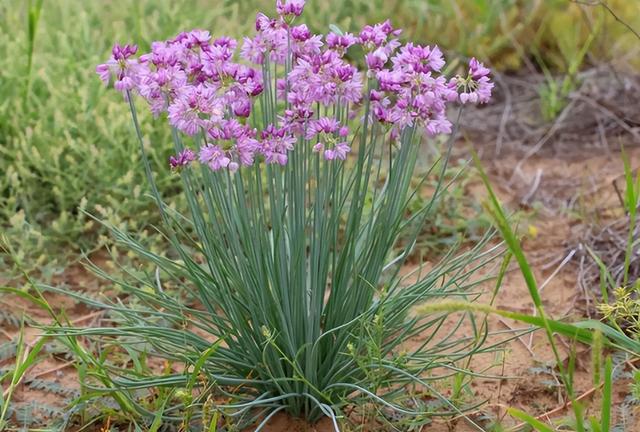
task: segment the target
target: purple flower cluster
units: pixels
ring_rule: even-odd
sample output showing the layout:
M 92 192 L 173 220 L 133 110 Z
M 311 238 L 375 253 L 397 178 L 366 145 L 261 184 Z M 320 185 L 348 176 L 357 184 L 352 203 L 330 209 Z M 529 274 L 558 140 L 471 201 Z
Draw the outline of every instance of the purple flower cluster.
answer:
M 200 155 L 200 162 L 206 163 L 213 171 L 224 167 L 234 172 L 241 166 L 251 166 L 254 162 L 255 153 L 260 149 L 260 144 L 256 139 L 256 130 L 242 124 L 236 119 L 230 119 L 224 120 L 216 127 L 208 129 L 208 136 L 206 142 L 211 140 L 217 144 L 208 144 L 202 148 Z M 211 154 L 211 149 L 217 147 L 221 153 L 219 157 L 215 155 Z
M 370 71 L 374 71 L 379 85 L 379 91 L 372 92 L 370 96 L 373 117 L 378 121 L 391 125 L 393 135 L 398 135 L 405 127 L 423 126 L 429 136 L 451 133 L 451 124 L 446 115 L 447 103 L 457 101 L 456 80 L 448 80 L 439 73 L 445 64 L 442 52 L 438 47 L 421 46 L 408 43 L 398 49 L 386 49 L 384 55 L 391 54 L 389 66 L 383 67 L 370 67 Z M 376 48 L 377 52 L 382 48 Z
M 255 36 L 244 38 L 238 54 L 236 40 L 226 37 L 213 39 L 208 31 L 198 30 L 182 33 L 170 40 L 152 43 L 150 52 L 135 58 L 137 47 L 115 45 L 110 60 L 95 68 L 101 79 L 126 95 L 138 94 L 145 99 L 154 115 L 165 115 L 172 126 L 185 134 L 198 137 L 199 150 L 186 149 L 169 160 L 172 169 L 181 169 L 196 161 L 214 170 L 227 169 L 233 172 L 257 161 L 285 165 L 296 145 L 307 145 L 326 160 L 344 160 L 350 151 L 350 120 L 357 119 L 363 105 L 368 105 L 368 121 L 380 123 L 393 141 L 407 128 L 421 128 L 430 136 L 450 133 L 452 125 L 447 118 L 447 107 L 452 103 L 485 103 L 490 99 L 493 86 L 488 69 L 475 59 L 471 59 L 467 76 L 448 79 L 441 73 L 446 63 L 438 46 L 423 46 L 399 42 L 400 30 L 393 28 L 389 21 L 365 27 L 357 34 L 330 32 L 326 36 L 314 35 L 305 24 L 292 25 L 304 10 L 305 0 L 276 0 L 277 18 L 271 18 L 261 13 L 257 15 Z M 366 71 L 362 72 L 347 60 L 347 51 L 358 45 L 364 52 Z M 259 101 L 262 110 L 254 110 Z
M 474 58 L 472 58 L 469 63 L 469 70 L 467 80 L 461 80 L 460 87 L 463 89 L 460 95 L 460 101 L 462 104 L 471 103 L 487 103 L 490 99 L 494 85 L 489 78 L 490 70 Z

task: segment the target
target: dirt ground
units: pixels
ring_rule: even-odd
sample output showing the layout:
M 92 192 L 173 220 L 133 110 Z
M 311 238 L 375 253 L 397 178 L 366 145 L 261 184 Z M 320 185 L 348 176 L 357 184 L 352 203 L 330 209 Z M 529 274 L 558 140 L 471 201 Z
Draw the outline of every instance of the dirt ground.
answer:
M 492 180 L 503 202 L 513 209 L 533 209 L 529 227 L 520 227 L 525 233 L 524 248 L 535 272 L 546 313 L 555 319 L 577 320 L 594 313 L 593 300 L 595 292 L 584 292 L 577 282 L 578 264 L 586 252 L 583 243 L 581 218 L 589 218 L 595 212 L 619 205 L 613 184 L 623 170 L 619 152 L 595 155 L 591 152 L 560 156 L 553 154 L 530 157 L 514 176 L 513 169 L 522 159 L 516 156 L 508 157 L 490 165 Z M 553 356 L 545 335 L 539 331 L 531 336 L 523 336 L 508 344 L 502 364 L 495 365 L 492 369 L 493 374 L 514 377 L 499 381 L 491 380 L 477 381 L 473 386 L 476 396 L 487 399 L 488 405 L 483 409 L 489 409 L 499 418 L 503 418 L 504 427 L 518 424 L 505 415 L 505 406 L 518 408 L 543 420 L 560 418 L 571 413 L 553 383 L 555 378 L 543 371 L 553 364 Z M 518 269 L 514 267 L 507 275 L 495 303 L 497 308 L 531 314 L 535 313 L 527 287 Z M 579 345 L 575 347 L 577 357 L 575 380 L 575 391 L 587 406 L 588 413 L 598 418 L 599 399 L 594 392 L 591 369 L 591 353 L 588 347 Z M 628 395 L 628 383 L 621 379 L 614 388 L 615 407 Z M 518 323 L 491 316 L 491 329 L 522 328 Z M 571 348 L 568 342 L 559 338 L 562 358 L 568 358 Z M 474 365 L 479 368 L 493 360 L 476 358 Z M 635 150 L 630 153 L 637 167 L 640 152 Z M 453 430 L 472 430 L 459 422 Z M 639 422 L 628 430 L 640 430 Z M 584 209 L 574 204 L 580 201 Z

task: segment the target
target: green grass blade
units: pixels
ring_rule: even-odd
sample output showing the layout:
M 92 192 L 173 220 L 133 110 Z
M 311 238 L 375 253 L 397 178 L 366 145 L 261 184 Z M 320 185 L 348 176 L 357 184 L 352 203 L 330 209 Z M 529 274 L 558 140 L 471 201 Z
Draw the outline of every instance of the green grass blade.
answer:
M 204 351 L 194 366 L 187 388 L 189 392 L 194 388 L 197 379 L 199 375 L 202 368 L 207 360 L 216 352 L 223 341 L 218 339 L 211 347 Z
M 610 428 L 611 418 L 612 394 L 612 382 L 613 378 L 612 367 L 612 359 L 608 355 L 605 361 L 604 380 L 604 386 L 602 398 L 601 419 L 601 432 L 609 432 Z
M 629 219 L 629 230 L 625 253 L 623 281 L 622 285 L 626 288 L 628 284 L 629 273 L 633 251 L 634 236 L 638 202 L 638 195 L 639 191 L 636 190 L 630 161 L 628 156 L 622 147 L 622 154 L 624 169 L 624 174 L 626 186 L 626 209 Z
M 540 432 L 554 432 L 554 430 L 550 427 L 544 423 L 538 420 L 532 416 L 520 410 L 511 407 L 507 409 L 507 413 L 512 416 L 524 422 L 536 430 Z
M 598 321 L 588 320 L 575 323 L 568 323 L 556 320 L 546 319 L 547 324 L 553 332 L 566 337 L 574 339 L 579 342 L 590 345 L 594 343 L 594 331 L 600 331 L 605 337 L 602 343 L 610 348 L 623 350 L 632 354 L 640 351 L 640 342 L 634 340 L 612 328 Z M 538 327 L 542 327 L 545 321 L 541 317 L 494 308 L 489 305 L 458 301 L 443 301 L 422 306 L 419 310 L 423 314 L 439 312 L 454 312 L 463 311 L 495 314 Z
M 167 402 L 171 399 L 173 392 L 170 392 L 165 398 L 161 407 L 157 411 L 155 415 L 154 420 L 149 428 L 148 432 L 157 432 L 163 424 L 163 416 Z
M 18 339 L 18 350 L 16 354 L 16 359 L 15 366 L 11 375 L 11 381 L 6 391 L 0 412 L 0 430 L 5 430 L 7 423 L 7 416 L 11 399 L 15 390 L 22 381 L 27 370 L 36 362 L 37 358 L 45 344 L 46 338 L 42 337 L 38 340 L 25 357 L 26 349 L 26 344 L 24 340 L 24 326 L 22 326 Z
M 208 430 L 208 432 L 217 432 L 217 428 L 219 417 L 219 412 L 216 410 L 213 414 Z

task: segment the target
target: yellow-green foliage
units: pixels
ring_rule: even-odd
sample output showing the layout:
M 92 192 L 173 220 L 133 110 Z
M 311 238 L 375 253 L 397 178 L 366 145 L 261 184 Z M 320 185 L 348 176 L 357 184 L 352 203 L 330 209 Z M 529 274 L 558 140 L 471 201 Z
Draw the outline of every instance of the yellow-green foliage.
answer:
M 633 53 L 637 56 L 639 44 L 636 37 L 595 0 L 589 0 L 593 5 L 578 4 L 569 0 L 361 0 L 329 1 L 307 0 L 306 12 L 317 18 L 309 21 L 318 28 L 325 29 L 328 23 L 335 23 L 345 30 L 356 31 L 364 24 L 390 19 L 395 26 L 405 29 L 411 39 L 423 43 L 436 43 L 447 49 L 467 55 L 473 54 L 491 61 L 492 65 L 501 69 L 516 69 L 522 66 L 524 61 L 536 57 L 552 70 L 565 73 L 595 31 L 594 40 L 587 53 L 597 61 L 606 61 L 624 57 L 633 61 Z M 634 0 L 607 0 L 607 5 L 622 20 L 640 32 L 640 16 L 638 2 Z M 272 7 L 270 0 L 242 1 L 242 9 L 251 15 L 259 5 L 266 10 Z M 602 19 L 602 25 L 598 29 L 598 21 Z M 635 66 L 640 67 L 640 63 L 636 60 Z
M 147 189 L 130 118 L 122 97 L 115 92 L 106 90 L 95 74 L 95 66 L 107 59 L 113 41 L 134 41 L 145 47 L 154 39 L 170 37 L 180 29 L 198 27 L 209 28 L 220 33 L 237 32 L 253 25 L 248 21 L 241 26 L 237 6 L 222 8 L 205 7 L 206 2 L 193 0 L 171 1 L 150 1 L 122 0 L 106 2 L 71 0 L 44 1 L 36 33 L 30 84 L 28 89 L 28 54 L 27 1 L 0 0 L 0 57 L 4 59 L 0 72 L 0 174 L 0 225 L 13 249 L 25 266 L 51 271 L 57 262 L 66 263 L 69 255 L 97 246 L 97 227 L 81 211 L 85 210 L 131 231 L 139 231 L 155 221 L 157 211 L 145 194 Z M 170 195 L 177 180 L 170 175 L 166 162 L 171 148 L 168 131 L 154 126 L 151 116 L 142 116 L 143 127 L 160 185 L 165 195 Z M 8 268 L 0 253 L 0 269 Z
M 157 214 L 153 205 L 144 196 L 146 186 L 130 118 L 123 100 L 116 92 L 106 92 L 94 71 L 95 65 L 107 59 L 112 42 L 135 42 L 145 50 L 151 41 L 170 37 L 180 31 L 197 27 L 210 29 L 214 34 L 247 35 L 252 27 L 257 2 L 218 2 L 213 8 L 211 2 L 203 0 L 117 0 L 106 2 L 75 0 L 43 1 L 38 22 L 32 24 L 35 35 L 32 69 L 28 68 L 29 46 L 29 9 L 36 4 L 25 1 L 0 0 L 0 57 L 4 59 L 0 72 L 0 174 L 0 226 L 15 255 L 11 261 L 0 254 L 0 268 L 5 271 L 13 261 L 50 273 L 61 263 L 67 263 L 70 254 L 99 246 L 106 238 L 97 236 L 100 231 L 81 211 L 86 210 L 124 229 L 138 231 L 154 222 Z M 170 176 L 165 162 L 171 147 L 166 129 L 154 127 L 152 119 L 143 115 L 142 124 L 160 187 L 165 196 L 172 194 L 176 180 Z
M 599 304 L 598 308 L 603 315 L 605 319 L 612 321 L 625 328 L 636 339 L 640 338 L 640 299 L 636 296 L 640 290 L 640 280 L 635 283 L 635 288 L 630 288 L 620 287 L 614 290 L 614 298 L 612 302 Z
M 474 53 L 490 60 L 493 65 L 501 69 L 516 69 L 522 66 L 525 60 L 538 57 L 549 68 L 558 72 L 566 72 L 594 32 L 595 42 L 588 48 L 588 55 L 599 61 L 615 60 L 623 56 L 633 61 L 632 53 L 638 54 L 638 39 L 595 0 L 591 0 L 594 6 L 575 3 L 568 0 L 406 0 L 394 2 L 402 5 L 400 14 L 391 14 L 419 40 L 434 42 L 466 54 Z M 607 4 L 616 15 L 636 30 L 640 30 L 640 18 L 638 2 L 625 0 L 608 0 Z M 386 2 L 388 11 L 393 9 L 393 2 Z M 640 63 L 635 59 L 635 66 L 640 68 Z
M 613 61 L 623 58 L 638 67 L 640 63 L 637 63 L 638 38 L 621 23 L 616 21 L 615 17 L 601 5 L 591 6 L 559 0 L 548 1 L 551 7 L 543 15 L 543 19 L 535 36 L 533 45 L 545 58 L 550 65 L 564 71 L 568 71 L 571 67 L 571 62 L 577 59 L 582 49 L 587 46 L 586 53 L 595 62 Z M 640 17 L 638 13 L 640 5 L 636 2 L 624 0 L 607 0 L 608 6 L 618 17 L 635 29 L 640 29 Z

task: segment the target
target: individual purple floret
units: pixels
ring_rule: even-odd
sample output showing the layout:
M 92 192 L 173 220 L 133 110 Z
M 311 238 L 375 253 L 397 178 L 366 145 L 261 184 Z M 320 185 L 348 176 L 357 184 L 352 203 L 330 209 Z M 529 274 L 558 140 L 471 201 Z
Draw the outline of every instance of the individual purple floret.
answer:
M 334 118 L 323 117 L 312 122 L 309 126 L 305 137 L 309 140 L 317 137 L 318 141 L 313 147 L 313 152 L 323 152 L 324 158 L 328 160 L 338 159 L 342 160 L 346 159 L 346 155 L 351 151 L 350 147 L 344 140 L 349 134 L 348 128 L 344 126 L 341 127 L 339 122 Z
M 305 0 L 277 0 L 276 5 L 276 9 L 277 13 L 281 16 L 299 16 L 302 14 L 305 4 Z
M 130 58 L 137 53 L 137 45 L 127 45 L 121 46 L 116 43 L 112 50 L 112 56 L 107 62 L 96 67 L 96 71 L 106 86 L 113 80 L 115 89 L 125 94 L 129 90 L 135 89 L 139 76 L 137 73 L 138 69 L 138 60 Z
M 297 140 L 295 136 L 291 134 L 287 128 L 278 128 L 272 124 L 269 124 L 261 134 L 261 140 L 259 146 L 259 151 L 264 155 L 266 163 L 271 164 L 275 163 L 282 165 L 286 165 L 288 158 L 288 152 L 294 150 L 294 145 Z
M 173 170 L 177 170 L 185 167 L 190 165 L 195 159 L 196 161 L 196 156 L 194 152 L 190 148 L 185 148 L 175 156 L 170 156 L 169 160 L 170 168 Z
M 211 170 L 216 171 L 222 168 L 228 167 L 231 162 L 231 158 L 227 157 L 225 153 L 221 147 L 217 145 L 208 144 L 200 149 L 199 157 L 199 161 L 203 164 L 208 165 Z
M 342 56 L 347 49 L 352 46 L 356 44 L 358 40 L 355 36 L 350 33 L 346 33 L 341 35 L 331 32 L 326 37 L 327 46 L 330 48 L 335 50 Z
M 341 160 L 345 160 L 347 155 L 351 149 L 346 142 L 340 142 L 335 145 L 332 149 L 325 149 L 324 154 L 325 159 L 329 160 L 333 160 L 337 159 Z

